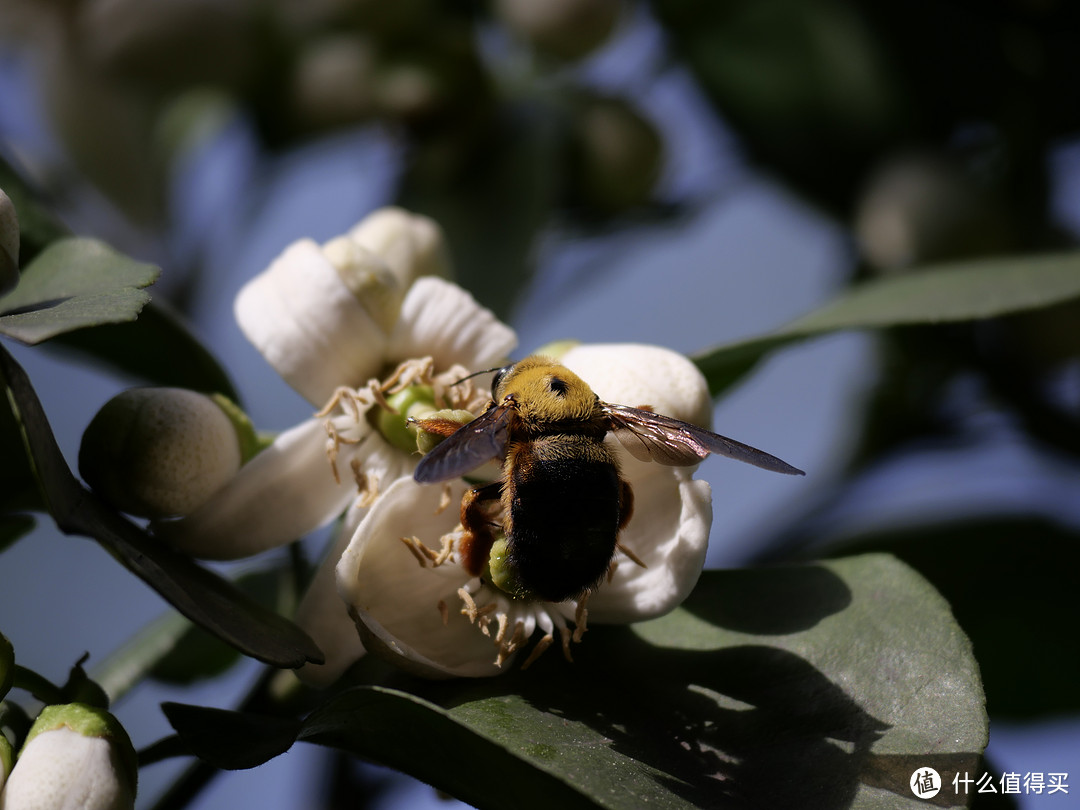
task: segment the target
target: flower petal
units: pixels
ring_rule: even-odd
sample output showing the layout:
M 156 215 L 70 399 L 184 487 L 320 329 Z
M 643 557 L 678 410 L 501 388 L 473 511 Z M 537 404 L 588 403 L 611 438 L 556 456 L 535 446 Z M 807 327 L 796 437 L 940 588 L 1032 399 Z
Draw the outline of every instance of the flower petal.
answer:
M 315 406 L 322 406 L 339 386 L 359 386 L 378 374 L 383 367 L 387 336 L 340 278 L 338 272 L 315 242 L 305 239 L 292 244 L 262 273 L 250 280 L 241 290 L 235 302 L 235 316 L 245 335 L 291 386 Z
M 491 640 L 460 614 L 460 601 L 457 592 L 470 577 L 453 561 L 438 567 L 423 567 L 399 538 L 414 537 L 433 549 L 439 549 L 441 537 L 456 528 L 459 504 L 466 485 L 451 484 L 449 506 L 442 503 L 443 487 L 418 485 L 410 478 L 401 478 L 388 489 L 361 522 L 337 568 L 338 590 L 344 600 L 350 605 L 366 648 L 392 659 L 400 666 L 427 677 L 467 676 L 472 677 L 500 674 L 502 670 L 493 663 L 497 651 Z M 447 609 L 447 623 L 443 622 L 440 603 Z
M 711 427 L 712 405 L 705 377 L 687 357 L 668 349 L 650 345 L 628 344 L 587 344 L 574 346 L 559 358 L 560 362 L 585 380 L 602 401 L 634 407 L 649 405 L 658 413 L 707 428 Z M 642 482 L 651 475 L 663 473 L 666 468 L 660 464 L 635 459 L 610 435 L 606 441 L 617 453 L 624 477 Z
M 419 277 L 433 275 L 448 278 L 452 275 L 449 252 L 443 231 L 437 222 L 425 216 L 413 214 L 399 207 L 386 207 L 372 212 L 348 232 L 349 238 L 381 257 L 387 264 L 401 283 L 403 288 L 407 288 Z
M 346 606 L 338 594 L 335 581 L 337 564 L 367 510 L 356 506 L 349 510 L 326 555 L 306 591 L 296 611 L 295 621 L 315 642 L 325 655 L 324 664 L 306 664 L 297 671 L 297 676 L 308 685 L 322 688 L 335 682 L 348 667 L 362 656 L 365 651 Z
M 624 623 L 644 620 L 665 614 L 681 604 L 696 584 L 704 564 L 712 518 L 711 489 L 706 481 L 692 479 L 687 469 L 662 467 L 663 475 L 650 475 L 644 484 L 631 482 L 635 497 L 634 513 L 629 524 L 620 535 L 619 542 L 639 557 L 646 567 L 641 567 L 621 554 L 612 580 L 604 584 L 591 595 L 588 603 L 589 619 L 598 623 Z
M 449 282 L 431 276 L 418 279 L 408 291 L 402 306 L 401 316 L 392 333 L 389 352 L 391 362 L 416 357 L 433 356 L 437 369 L 444 369 L 456 363 L 471 369 L 482 369 L 503 361 L 518 342 L 514 331 L 496 318 L 492 312 L 479 305 L 468 292 Z
M 206 559 L 239 559 L 291 541 L 332 520 L 358 495 L 358 489 L 350 468 L 350 456 L 368 452 L 378 444 L 365 447 L 369 442 L 385 443 L 371 432 L 359 445 L 343 445 L 337 462 L 341 475 L 341 483 L 335 481 L 326 453 L 327 438 L 323 419 L 310 419 L 280 434 L 271 445 L 248 462 L 227 485 L 193 513 L 178 521 L 157 523 L 154 532 L 179 550 Z
M 658 346 L 629 344 L 588 344 L 575 346 L 562 355 L 560 362 L 587 382 L 602 401 L 634 407 L 650 404 L 656 412 L 706 428 L 711 426 L 712 405 L 706 380 L 697 367 L 682 354 Z

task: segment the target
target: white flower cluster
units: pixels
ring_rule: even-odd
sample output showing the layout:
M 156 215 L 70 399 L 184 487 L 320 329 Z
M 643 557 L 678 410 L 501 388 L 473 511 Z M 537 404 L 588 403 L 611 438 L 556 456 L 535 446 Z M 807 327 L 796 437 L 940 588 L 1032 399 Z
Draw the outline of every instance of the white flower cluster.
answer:
M 462 289 L 443 278 L 449 271 L 441 230 L 430 220 L 393 208 L 369 216 L 347 235 L 322 246 L 306 240 L 295 243 L 239 293 L 235 310 L 241 328 L 284 379 L 320 410 L 314 417 L 279 435 L 210 497 L 180 520 L 156 524 L 157 534 L 180 550 L 207 559 L 236 559 L 287 543 L 343 515 L 331 549 L 302 601 L 296 619 L 326 654 L 326 664 L 305 666 L 300 677 L 318 685 L 332 682 L 368 648 L 389 656 L 402 666 L 432 677 L 497 675 L 540 630 L 532 656 L 558 640 L 566 652 L 592 622 L 632 622 L 663 614 L 678 605 L 694 586 L 703 564 L 711 519 L 710 486 L 692 478 L 693 467 L 668 467 L 635 461 L 616 446 L 621 468 L 635 495 L 634 517 L 619 536 L 620 549 L 609 577 L 586 598 L 560 603 L 516 600 L 462 568 L 455 544 L 461 533 L 458 506 L 467 484 L 420 485 L 411 477 L 420 457 L 405 419 L 449 408 L 478 416 L 490 398 L 463 377 L 504 363 L 516 344 L 516 335 Z M 613 344 L 572 347 L 558 358 L 607 402 L 654 406 L 657 411 L 707 428 L 711 406 L 704 378 L 684 356 L 657 347 Z

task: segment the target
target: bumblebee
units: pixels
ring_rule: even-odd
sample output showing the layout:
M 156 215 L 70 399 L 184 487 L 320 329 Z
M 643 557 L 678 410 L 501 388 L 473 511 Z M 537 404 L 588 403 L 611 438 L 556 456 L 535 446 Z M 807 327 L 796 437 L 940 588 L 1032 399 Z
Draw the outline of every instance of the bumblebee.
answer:
M 419 428 L 448 437 L 422 458 L 413 475 L 418 483 L 433 483 L 455 479 L 494 459 L 503 463 L 500 479 L 468 490 L 461 502 L 461 523 L 465 533 L 457 545 L 465 569 L 514 597 L 558 602 L 581 596 L 602 581 L 616 552 L 619 532 L 626 526 L 633 512 L 633 492 L 621 473 L 614 451 L 603 441 L 609 431 L 637 459 L 675 466 L 693 465 L 713 452 L 776 472 L 802 475 L 802 471 L 767 453 L 696 426 L 649 410 L 602 402 L 580 377 L 548 357 L 532 356 L 497 371 L 492 382 L 492 402 L 480 416 L 465 425 L 437 418 L 418 421 Z

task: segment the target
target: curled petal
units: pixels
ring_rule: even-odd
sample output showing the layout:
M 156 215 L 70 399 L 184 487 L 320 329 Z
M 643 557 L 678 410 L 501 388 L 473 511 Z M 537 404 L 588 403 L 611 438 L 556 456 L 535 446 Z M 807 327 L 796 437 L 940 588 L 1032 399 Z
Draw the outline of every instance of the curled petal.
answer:
M 706 481 L 691 479 L 687 469 L 661 468 L 664 474 L 650 475 L 646 482 L 638 486 L 631 481 L 635 496 L 634 515 L 618 541 L 644 563 L 645 568 L 622 555 L 617 556 L 617 566 L 611 581 L 604 584 L 591 595 L 588 604 L 590 621 L 601 623 L 625 623 L 644 620 L 665 614 L 681 604 L 696 584 L 704 564 L 712 518 L 711 489 Z
M 305 239 L 292 244 L 263 272 L 248 282 L 241 290 L 235 302 L 235 316 L 245 335 L 291 386 L 315 406 L 322 406 L 339 386 L 359 386 L 379 373 L 383 367 L 387 336 L 342 280 L 338 272 L 315 242 Z
M 327 455 L 327 438 L 323 419 L 310 419 L 279 435 L 270 447 L 262 451 L 243 467 L 231 481 L 194 512 L 178 521 L 158 524 L 154 531 L 178 550 L 206 559 L 239 559 L 291 541 L 332 520 L 358 495 L 358 488 L 351 471 L 350 457 L 372 452 L 367 443 L 383 441 L 370 433 L 359 444 L 342 446 L 337 462 L 341 480 L 336 483 Z
M 399 361 L 414 357 L 433 356 L 437 368 L 444 369 L 455 364 L 478 370 L 502 361 L 517 343 L 515 332 L 500 321 L 487 309 L 479 305 L 469 293 L 454 284 L 435 277 L 424 277 L 416 281 L 406 294 L 400 318 L 391 335 L 390 360 Z
M 461 614 L 458 591 L 469 578 L 453 561 L 438 567 L 422 566 L 400 538 L 414 538 L 437 551 L 441 538 L 455 528 L 464 484 L 451 484 L 449 506 L 443 499 L 443 487 L 417 485 L 412 479 L 402 478 L 395 482 L 374 505 L 359 526 L 337 567 L 338 591 L 351 609 L 365 647 L 395 661 L 399 666 L 428 677 L 477 676 L 495 675 L 503 671 L 494 664 L 495 648 L 490 638 L 483 634 Z
M 452 275 L 449 252 L 442 229 L 435 221 L 425 216 L 414 214 L 397 207 L 386 207 L 373 212 L 348 232 L 348 237 L 382 258 L 400 281 L 403 288 L 408 288 L 418 277 L 433 275 L 448 278 Z

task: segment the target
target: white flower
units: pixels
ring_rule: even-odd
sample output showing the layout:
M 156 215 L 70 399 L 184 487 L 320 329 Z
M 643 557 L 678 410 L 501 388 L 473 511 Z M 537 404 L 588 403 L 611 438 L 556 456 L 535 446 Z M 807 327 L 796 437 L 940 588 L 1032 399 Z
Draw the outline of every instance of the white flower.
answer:
M 80 704 L 46 706 L 36 720 L 0 795 L 0 809 L 5 810 L 43 810 L 47 808 L 85 808 L 89 810 L 121 810 L 134 807 L 136 784 L 136 757 L 129 738 L 117 721 L 105 711 Z
M 538 628 L 543 634 L 531 657 L 558 639 L 568 657 L 570 642 L 579 641 L 588 622 L 625 623 L 662 615 L 680 604 L 695 585 L 704 561 L 712 514 L 709 484 L 692 478 L 692 467 L 674 468 L 634 461 L 609 437 L 636 498 L 632 519 L 621 535 L 612 575 L 586 598 L 558 603 L 516 600 L 469 574 L 458 564 L 455 543 L 460 534 L 459 505 L 467 485 L 457 481 L 445 486 L 423 486 L 408 478 L 396 481 L 360 522 L 337 568 L 338 589 L 350 608 L 365 647 L 393 658 L 400 666 L 430 677 L 495 675 L 526 644 Z M 710 410 L 708 392 L 703 376 L 685 357 L 663 349 L 637 345 L 597 345 L 572 348 L 559 361 L 584 379 L 604 402 L 654 406 L 658 412 L 707 427 Z
M 406 413 L 392 414 L 394 407 L 481 409 L 487 397 L 469 381 L 456 385 L 466 374 L 501 363 L 516 343 L 516 335 L 462 289 L 432 273 L 448 271 L 442 234 L 432 220 L 386 208 L 368 217 L 348 234 L 321 247 L 307 239 L 295 243 L 238 293 L 235 309 L 242 330 L 287 382 L 321 410 L 312 418 L 282 433 L 204 505 L 179 521 L 157 525 L 156 531 L 177 549 L 207 559 L 237 559 L 289 542 L 349 511 L 344 525 L 352 532 L 363 511 L 398 478 L 411 476 L 420 455 L 400 441 Z M 328 656 L 326 666 L 306 668 L 314 680 L 331 681 L 357 656 L 337 642 L 346 632 L 355 638 L 345 608 L 329 586 L 331 573 L 320 572 L 300 607 L 300 622 Z M 333 549 L 324 564 L 330 572 L 337 560 Z

